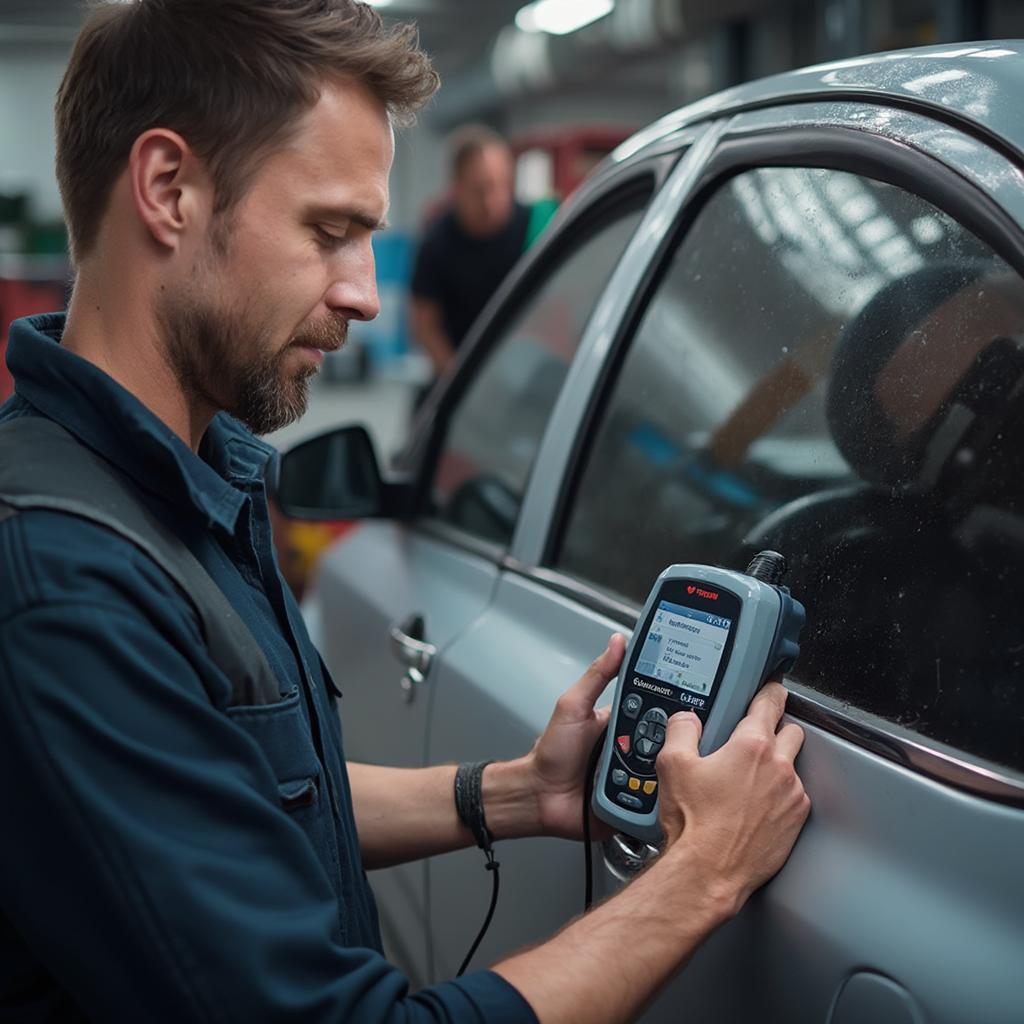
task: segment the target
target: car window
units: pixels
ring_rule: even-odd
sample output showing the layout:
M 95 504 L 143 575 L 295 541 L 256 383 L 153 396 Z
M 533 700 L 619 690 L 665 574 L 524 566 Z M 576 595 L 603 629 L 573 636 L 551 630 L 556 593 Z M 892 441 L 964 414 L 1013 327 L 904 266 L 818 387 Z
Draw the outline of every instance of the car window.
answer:
M 673 255 L 640 323 L 597 424 L 554 562 L 560 569 L 639 603 L 662 567 L 674 562 L 706 562 L 739 569 L 762 547 L 780 550 L 790 562 L 788 584 L 808 608 L 808 624 L 794 678 L 808 687 L 983 757 L 1024 769 L 1024 642 L 1020 622 L 1024 588 L 1024 281 L 963 226 L 921 198 L 894 186 L 833 170 L 765 167 L 735 176 L 711 195 Z
M 634 189 L 612 209 L 590 224 L 558 261 L 545 269 L 533 291 L 512 298 L 513 313 L 490 344 L 490 351 L 452 415 L 433 479 L 434 515 L 478 537 L 503 544 L 510 541 L 531 467 L 547 422 L 591 312 L 640 219 L 649 190 L 646 181 L 641 192 Z

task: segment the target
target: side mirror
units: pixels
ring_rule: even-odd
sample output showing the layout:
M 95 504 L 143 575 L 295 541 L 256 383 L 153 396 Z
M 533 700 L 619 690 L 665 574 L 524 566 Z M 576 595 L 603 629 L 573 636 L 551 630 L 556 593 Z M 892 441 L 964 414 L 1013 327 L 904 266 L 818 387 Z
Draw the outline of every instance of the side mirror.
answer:
M 408 514 L 412 505 L 412 484 L 399 480 L 385 480 L 381 473 L 372 442 L 365 428 L 357 425 L 335 429 L 301 443 L 282 455 L 274 495 L 277 506 L 286 517 L 321 521 L 383 517 L 398 518 Z

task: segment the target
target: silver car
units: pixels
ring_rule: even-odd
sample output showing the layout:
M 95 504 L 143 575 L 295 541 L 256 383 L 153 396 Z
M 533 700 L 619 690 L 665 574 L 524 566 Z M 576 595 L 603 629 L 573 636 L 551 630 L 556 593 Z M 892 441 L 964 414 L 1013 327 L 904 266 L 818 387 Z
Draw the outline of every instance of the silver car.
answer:
M 556 698 L 618 630 L 630 631 L 653 578 L 670 562 L 703 562 L 743 569 L 752 551 L 774 547 L 790 559 L 789 585 L 808 610 L 802 657 L 789 677 L 790 713 L 808 733 L 798 767 L 814 804 L 811 818 L 784 870 L 703 947 L 645 1015 L 645 1021 L 785 1022 L 791 1024 L 1020 1024 L 1024 1017 L 1024 43 L 1006 42 L 922 49 L 844 61 L 741 86 L 667 116 L 620 147 L 568 203 L 481 316 L 453 371 L 425 404 L 408 447 L 383 477 L 360 429 L 338 430 L 285 458 L 281 499 L 293 509 L 366 518 L 326 555 L 304 614 L 340 687 L 349 757 L 400 766 L 523 755 L 545 724 Z M 490 886 L 477 849 L 374 875 L 388 946 L 416 984 L 452 976 L 486 911 Z M 582 909 L 584 856 L 578 843 L 540 839 L 501 843 L 502 897 L 476 965 L 548 936 Z M 597 850 L 599 894 L 612 892 L 654 852 L 618 836 Z M 607 970 L 628 973 L 636 967 L 626 947 Z

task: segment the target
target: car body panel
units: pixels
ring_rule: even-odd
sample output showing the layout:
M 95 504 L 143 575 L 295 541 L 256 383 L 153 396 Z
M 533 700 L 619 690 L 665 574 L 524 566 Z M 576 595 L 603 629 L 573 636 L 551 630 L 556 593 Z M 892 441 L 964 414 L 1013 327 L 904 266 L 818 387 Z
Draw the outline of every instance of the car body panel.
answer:
M 686 150 L 660 189 L 594 312 L 541 442 L 510 549 L 481 557 L 470 538 L 440 538 L 430 526 L 374 527 L 348 555 L 327 562 L 323 573 L 348 573 L 347 585 L 324 584 L 320 618 L 353 617 L 333 643 L 344 690 L 385 675 L 386 643 L 370 648 L 386 623 L 426 601 L 460 601 L 430 675 L 429 722 L 414 716 L 428 762 L 520 756 L 544 727 L 556 699 L 603 647 L 611 630 L 632 628 L 637 608 L 544 567 L 544 560 L 596 390 L 615 367 L 615 348 L 684 211 L 720 141 L 802 127 L 860 131 L 945 165 L 1007 213 L 1019 235 L 1024 224 L 1024 112 L 1024 47 L 1013 42 L 931 48 L 842 61 L 742 86 L 673 113 L 621 146 L 561 216 L 542 246 L 638 161 Z M 935 765 L 956 763 L 961 777 L 992 772 L 916 735 L 806 693 L 791 702 L 808 735 L 798 766 L 814 805 L 811 818 L 784 870 L 704 945 L 643 1017 L 651 1024 L 700 1020 L 847 1024 L 869 1012 L 872 1023 L 1007 1024 L 1024 1018 L 1019 962 L 1024 943 L 1024 888 L 1018 880 L 1024 821 L 1024 780 L 1010 769 L 1000 774 L 999 802 L 928 777 Z M 550 934 L 582 909 L 583 851 L 575 844 L 546 838 L 499 843 L 503 890 L 494 922 L 475 960 L 477 967 Z M 418 978 L 450 978 L 483 920 L 491 888 L 478 849 L 430 860 L 424 897 L 407 909 L 430 932 L 431 954 L 398 961 Z M 350 752 L 359 755 L 353 735 L 394 713 L 370 700 L 346 700 L 343 706 Z M 611 894 L 623 884 L 594 847 L 599 894 Z M 489 318 L 515 291 L 515 278 L 506 284 L 473 330 L 479 340 Z M 402 464 L 423 471 L 430 438 L 413 441 Z M 446 399 L 441 391 L 418 427 L 429 432 Z M 385 918 L 401 914 L 402 893 L 381 896 Z M 472 372 L 472 358 L 464 353 L 449 385 Z M 370 602 L 373 612 L 353 611 L 351 602 Z M 629 971 L 628 951 L 613 969 Z M 428 584 L 429 572 L 451 576 Z M 934 755 L 911 757 L 912 746 Z
M 750 919 L 749 941 L 758 951 L 752 968 L 750 1007 L 769 1006 L 774 1019 L 800 1024 L 822 1021 L 845 980 L 858 970 L 870 969 L 900 983 L 922 1007 L 928 1024 L 958 1024 L 965 1021 L 1005 1024 L 1020 1020 L 1024 999 L 1020 984 L 1021 923 L 1024 918 L 1024 888 L 1019 883 L 1019 855 L 1024 818 L 1020 811 L 957 792 L 806 724 L 807 737 L 797 765 L 812 800 L 812 815 L 786 867 L 740 916 Z M 758 935 L 771 935 L 771 942 L 757 943 Z
M 686 1020 L 824 1022 L 844 983 L 857 971 L 868 968 L 900 983 L 925 1010 L 930 1024 L 961 1024 L 966 1020 L 1013 1024 L 1024 1005 L 1017 986 L 1024 890 L 1017 880 L 1023 816 L 1020 811 L 955 791 L 806 723 L 807 739 L 797 765 L 813 804 L 812 816 L 786 866 L 734 921 L 717 933 L 642 1017 L 649 1024 L 675 1024 Z M 540 582 L 506 572 L 497 586 L 493 603 L 449 649 L 435 689 L 429 760 L 507 758 L 521 754 L 545 725 L 554 699 L 589 663 L 613 630 L 629 632 L 618 620 L 586 609 Z M 551 934 L 582 909 L 582 853 L 576 844 L 540 838 L 497 844 L 502 870 L 502 899 L 492 928 L 477 957 L 482 965 Z M 431 933 L 435 949 L 434 980 L 451 977 L 486 911 L 489 888 L 477 849 L 433 859 L 430 871 Z M 612 895 L 622 884 L 595 846 L 598 896 Z M 745 978 L 742 986 L 727 983 L 736 975 Z

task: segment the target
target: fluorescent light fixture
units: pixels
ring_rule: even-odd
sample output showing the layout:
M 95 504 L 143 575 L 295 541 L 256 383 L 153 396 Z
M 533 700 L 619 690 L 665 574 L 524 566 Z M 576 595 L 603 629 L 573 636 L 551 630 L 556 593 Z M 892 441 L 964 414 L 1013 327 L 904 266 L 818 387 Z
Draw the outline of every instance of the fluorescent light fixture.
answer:
M 520 9 L 515 16 L 515 22 L 518 28 L 525 32 L 542 32 L 558 35 L 571 33 L 589 24 L 610 13 L 614 7 L 616 0 L 537 0 Z

